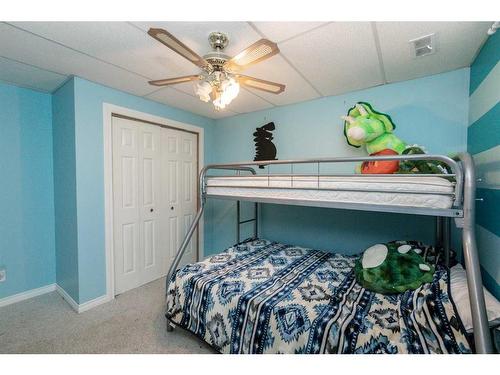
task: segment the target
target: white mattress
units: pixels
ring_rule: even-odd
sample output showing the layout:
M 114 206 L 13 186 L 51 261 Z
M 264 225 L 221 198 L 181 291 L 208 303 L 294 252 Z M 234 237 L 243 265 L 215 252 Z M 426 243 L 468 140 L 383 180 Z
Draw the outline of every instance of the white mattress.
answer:
M 453 201 L 454 185 L 445 178 L 437 177 L 374 176 L 365 177 L 351 176 L 333 176 L 307 177 L 299 176 L 289 177 L 260 175 L 262 176 L 208 177 L 207 182 L 207 194 L 212 195 L 236 197 L 278 199 L 371 204 L 434 208 L 451 208 Z M 319 190 L 321 189 L 342 189 L 340 190 Z

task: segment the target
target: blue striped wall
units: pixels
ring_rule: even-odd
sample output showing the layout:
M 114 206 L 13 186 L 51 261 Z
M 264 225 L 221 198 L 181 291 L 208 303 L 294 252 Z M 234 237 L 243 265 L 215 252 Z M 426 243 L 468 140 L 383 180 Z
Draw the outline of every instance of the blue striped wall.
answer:
M 478 178 L 482 179 L 478 184 L 477 196 L 484 201 L 477 201 L 477 213 L 476 217 L 478 245 L 482 267 L 484 284 L 496 297 L 500 298 L 500 201 L 500 62 L 500 31 L 487 40 L 471 67 L 470 78 L 469 121 L 467 146 L 475 161 Z

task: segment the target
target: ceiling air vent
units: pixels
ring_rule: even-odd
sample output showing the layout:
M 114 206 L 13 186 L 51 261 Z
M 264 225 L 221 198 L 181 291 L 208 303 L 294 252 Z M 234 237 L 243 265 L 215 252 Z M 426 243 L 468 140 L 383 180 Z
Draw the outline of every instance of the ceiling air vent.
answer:
M 430 35 L 423 36 L 409 41 L 412 48 L 411 50 L 412 56 L 416 58 L 425 56 L 433 54 L 436 52 L 435 39 L 435 34 L 428 34 Z

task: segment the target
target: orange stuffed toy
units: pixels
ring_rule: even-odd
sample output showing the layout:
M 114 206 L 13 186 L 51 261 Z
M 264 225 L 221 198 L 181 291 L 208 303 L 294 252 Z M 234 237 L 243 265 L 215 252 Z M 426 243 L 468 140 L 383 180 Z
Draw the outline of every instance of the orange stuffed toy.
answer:
M 392 174 L 398 171 L 399 167 L 399 161 L 395 160 L 391 160 L 389 161 L 366 161 L 362 163 L 361 168 L 361 174 Z M 389 149 L 385 149 L 383 150 L 369 155 L 372 156 L 395 155 L 399 155 L 396 151 Z

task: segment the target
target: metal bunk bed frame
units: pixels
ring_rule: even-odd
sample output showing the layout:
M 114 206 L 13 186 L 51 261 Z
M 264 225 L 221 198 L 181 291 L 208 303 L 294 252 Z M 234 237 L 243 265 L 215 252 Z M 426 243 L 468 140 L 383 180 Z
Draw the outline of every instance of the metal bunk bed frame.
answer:
M 224 164 L 213 164 L 205 166 L 201 171 L 199 177 L 199 205 L 197 213 L 171 265 L 167 275 L 167 291 L 170 282 L 194 233 L 203 214 L 207 197 L 237 200 L 237 236 L 240 241 L 240 224 L 254 221 L 254 232 L 257 237 L 258 225 L 258 203 L 267 203 L 310 206 L 344 209 L 412 214 L 433 216 L 437 218 L 436 234 L 437 238 L 436 243 L 445 249 L 445 261 L 448 265 L 450 245 L 450 218 L 454 217 L 456 226 L 462 229 L 463 254 L 466 271 L 474 334 L 474 340 L 476 353 L 493 353 L 484 298 L 479 259 L 477 249 L 475 231 L 475 204 L 476 180 L 473 160 L 469 153 L 460 153 L 453 159 L 447 156 L 426 154 L 414 155 L 375 156 L 359 157 L 345 157 L 287 160 L 256 161 Z M 253 175 L 257 174 L 252 166 L 290 165 L 292 173 L 288 175 L 281 174 L 278 176 L 299 176 L 293 174 L 293 164 L 317 164 L 317 174 L 307 176 L 317 176 L 319 190 L 320 164 L 329 163 L 342 163 L 372 161 L 383 161 L 385 160 L 429 160 L 442 162 L 450 167 L 452 174 L 426 176 L 443 176 L 455 178 L 454 201 L 452 208 L 444 209 L 398 206 L 392 206 L 373 204 L 267 198 L 255 197 L 238 197 L 207 194 L 207 172 L 215 170 L 229 170 L 238 172 L 249 172 Z M 240 199 L 255 202 L 255 219 L 240 221 Z M 405 174 L 400 176 L 418 178 L 423 174 Z M 173 330 L 173 326 L 167 319 L 167 331 Z M 358 174 L 344 174 L 341 176 L 369 176 Z M 268 172 L 267 176 L 277 176 Z

